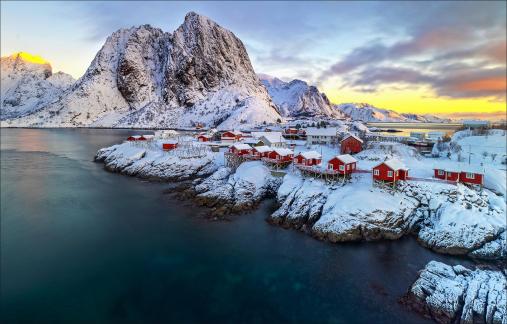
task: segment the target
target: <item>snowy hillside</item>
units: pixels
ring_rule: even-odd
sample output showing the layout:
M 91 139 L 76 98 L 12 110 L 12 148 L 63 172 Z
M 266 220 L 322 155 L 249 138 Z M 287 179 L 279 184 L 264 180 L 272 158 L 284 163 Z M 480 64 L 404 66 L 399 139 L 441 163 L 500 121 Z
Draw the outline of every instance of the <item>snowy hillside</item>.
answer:
M 60 99 L 46 106 L 38 112 L 22 118 L 9 120 L 1 126 L 73 127 L 78 126 L 121 127 L 175 127 L 190 126 L 198 122 L 211 126 L 230 127 L 239 123 L 254 124 L 264 122 L 274 122 L 280 117 L 266 90 L 254 72 L 244 45 L 234 34 L 207 18 L 192 12 L 186 15 L 184 23 L 172 34 L 147 25 L 118 30 L 108 38 L 84 75 Z
M 423 115 L 411 114 L 403 114 L 390 110 L 378 108 L 366 103 L 344 103 L 335 106 L 335 108 L 353 120 L 359 120 L 365 122 L 447 122 L 450 120 L 440 118 L 436 116 L 427 114 Z
M 258 74 L 261 81 L 268 91 L 269 94 L 281 113 L 285 117 L 317 116 L 336 117 L 341 117 L 342 114 L 338 111 L 333 109 L 330 102 L 324 93 L 320 93 L 316 87 L 308 85 L 306 82 L 299 80 L 293 80 L 289 82 L 285 82 L 277 78 L 264 74 Z
M 1 75 L 1 110 L 0 119 L 13 118 L 29 114 L 55 100 L 76 81 L 70 75 L 60 72 L 53 74 L 51 65 L 40 57 L 21 52 L 0 59 Z

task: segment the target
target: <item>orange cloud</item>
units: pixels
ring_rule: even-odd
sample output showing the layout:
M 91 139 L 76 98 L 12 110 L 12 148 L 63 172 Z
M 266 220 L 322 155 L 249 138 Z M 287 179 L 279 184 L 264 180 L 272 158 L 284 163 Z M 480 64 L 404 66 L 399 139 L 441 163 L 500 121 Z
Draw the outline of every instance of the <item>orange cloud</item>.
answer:
M 493 91 L 491 92 L 498 91 L 505 91 L 507 88 L 507 79 L 504 77 L 492 77 L 460 83 L 454 85 L 454 88 L 459 91 L 484 92 Z

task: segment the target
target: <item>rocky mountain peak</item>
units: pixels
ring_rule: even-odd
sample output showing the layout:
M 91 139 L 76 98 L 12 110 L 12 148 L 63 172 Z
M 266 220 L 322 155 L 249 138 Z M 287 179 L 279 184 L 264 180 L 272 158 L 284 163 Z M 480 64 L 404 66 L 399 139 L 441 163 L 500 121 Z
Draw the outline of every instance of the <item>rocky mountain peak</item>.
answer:
M 109 36 L 83 76 L 58 102 L 53 103 L 40 112 L 40 116 L 30 116 L 29 121 L 19 121 L 23 124 L 81 126 L 91 125 L 98 126 L 145 127 L 188 126 L 198 122 L 213 126 L 246 123 L 274 122 L 280 117 L 266 90 L 261 84 L 254 71 L 243 43 L 230 31 L 218 25 L 209 18 L 191 12 L 186 15 L 184 23 L 171 34 L 149 25 L 120 29 Z

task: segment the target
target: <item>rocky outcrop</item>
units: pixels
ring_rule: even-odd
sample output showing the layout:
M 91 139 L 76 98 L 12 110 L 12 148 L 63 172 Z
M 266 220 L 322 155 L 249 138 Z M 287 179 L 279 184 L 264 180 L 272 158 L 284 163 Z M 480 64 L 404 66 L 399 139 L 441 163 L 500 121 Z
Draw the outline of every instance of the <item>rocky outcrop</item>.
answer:
M 108 38 L 86 72 L 71 89 L 55 102 L 45 106 L 39 111 L 21 118 L 6 121 L 3 126 L 51 126 L 55 127 L 90 126 L 113 127 L 172 127 L 191 126 L 197 122 L 212 126 L 233 127 L 240 123 L 251 123 L 274 122 L 280 117 L 266 90 L 262 85 L 254 72 L 244 45 L 235 35 L 204 16 L 192 12 L 186 15 L 184 23 L 172 34 L 147 25 L 118 30 Z
M 366 122 L 449 122 L 449 119 L 445 119 L 434 115 L 424 114 L 425 115 L 409 114 L 404 114 L 398 113 L 392 110 L 378 108 L 366 103 L 345 103 L 334 106 L 336 109 L 351 119 Z
M 212 208 L 212 214 L 215 216 L 223 216 L 229 214 L 252 209 L 263 199 L 267 197 L 274 196 L 280 184 L 280 179 L 272 176 L 269 169 L 259 161 L 244 162 L 235 170 L 225 167 L 220 168 L 210 176 L 204 179 L 195 181 L 193 185 L 194 200 L 200 205 Z
M 412 286 L 402 302 L 411 308 L 440 323 L 472 323 L 505 324 L 507 320 L 507 283 L 505 270 L 468 269 L 460 265 L 452 266 L 438 262 L 432 261 L 420 272 L 419 277 Z
M 505 244 L 505 213 L 499 197 L 485 190 L 480 193 L 466 187 L 443 184 L 403 183 L 396 189 L 372 187 L 370 178 L 356 174 L 347 184 L 328 185 L 319 180 L 302 178 L 292 175 L 287 175 L 278 192 L 277 198 L 280 206 L 269 218 L 270 222 L 286 227 L 290 227 L 306 231 L 317 238 L 333 242 L 390 239 L 397 239 L 412 232 L 421 244 L 438 252 L 456 255 L 466 255 L 473 258 L 491 260 L 506 259 Z
M 216 157 L 214 153 L 207 151 L 200 155 L 195 157 L 187 156 L 182 156 L 175 151 L 169 152 L 163 152 L 160 148 L 161 144 L 156 143 L 150 144 L 140 144 L 128 142 L 99 150 L 96 155 L 95 161 L 104 163 L 106 169 L 111 171 L 141 178 L 162 181 L 180 181 L 192 179 L 209 175 L 217 170 L 218 166 L 215 160 Z

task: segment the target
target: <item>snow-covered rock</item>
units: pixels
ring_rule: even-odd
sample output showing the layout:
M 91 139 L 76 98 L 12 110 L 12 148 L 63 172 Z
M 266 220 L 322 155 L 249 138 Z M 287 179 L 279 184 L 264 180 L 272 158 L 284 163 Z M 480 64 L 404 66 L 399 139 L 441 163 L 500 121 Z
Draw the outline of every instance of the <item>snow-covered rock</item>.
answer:
M 108 38 L 84 75 L 77 83 L 58 100 L 33 114 L 17 119 L 10 119 L 1 125 L 8 126 L 70 127 L 75 126 L 125 127 L 180 127 L 191 126 L 196 122 L 228 128 L 242 124 L 258 124 L 264 122 L 276 122 L 280 117 L 266 90 L 262 85 L 254 71 L 243 43 L 235 35 L 204 16 L 192 12 L 186 15 L 184 23 L 171 34 L 147 25 L 118 30 Z
M 234 171 L 226 167 L 222 167 L 210 176 L 201 181 L 197 181 L 194 186 L 195 196 L 195 200 L 201 205 L 215 208 L 213 213 L 218 216 L 222 216 L 232 212 L 236 212 L 250 209 L 266 197 L 274 195 L 280 183 L 279 179 L 272 176 L 269 168 L 259 161 L 244 162 Z
M 344 103 L 342 104 L 335 105 L 335 108 L 346 116 L 353 120 L 357 120 L 365 122 L 447 122 L 450 120 L 436 116 L 427 114 L 423 115 L 398 113 L 392 110 L 378 108 L 366 103 Z
M 440 323 L 472 323 L 505 324 L 507 320 L 507 283 L 505 271 L 482 269 L 471 270 L 460 265 L 452 266 L 440 262 L 430 261 L 420 273 L 419 277 L 412 286 L 407 295 L 403 298 L 403 302 L 415 310 Z
M 421 244 L 434 250 L 443 253 L 468 256 L 481 259 L 505 259 L 507 255 L 502 248 L 505 244 L 505 206 L 501 204 L 503 200 L 487 190 L 479 193 L 462 185 L 408 182 L 400 184 L 397 189 L 372 187 L 370 176 L 354 175 L 348 182 L 331 185 L 315 179 L 303 179 L 297 175 L 286 175 L 277 195 L 280 206 L 270 217 L 270 221 L 283 226 L 306 230 L 316 237 L 333 242 L 365 240 L 395 239 L 412 232 L 416 234 Z
M 45 106 L 56 99 L 76 81 L 70 75 L 60 72 L 53 74 L 51 65 L 46 61 L 39 57 L 31 55 L 27 53 L 22 52 L 5 57 L 0 58 L 1 78 L 1 87 L 0 118 L 1 120 L 23 116 L 31 113 Z
M 289 82 L 285 82 L 277 78 L 263 74 L 259 74 L 261 81 L 267 89 L 269 94 L 281 113 L 285 117 L 312 117 L 316 116 L 335 117 L 342 117 L 341 113 L 333 108 L 329 100 L 324 93 L 322 93 L 314 86 L 310 86 L 305 82 L 297 79 Z
M 216 161 L 216 154 L 206 150 L 200 151 L 198 156 L 184 156 L 182 151 L 187 149 L 181 148 L 168 152 L 161 151 L 161 142 L 156 141 L 152 143 L 144 143 L 126 142 L 106 148 L 100 149 L 96 155 L 95 160 L 104 163 L 106 168 L 111 171 L 146 179 L 170 181 L 181 181 L 209 175 L 218 169 L 219 166 Z

